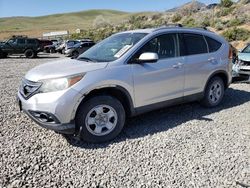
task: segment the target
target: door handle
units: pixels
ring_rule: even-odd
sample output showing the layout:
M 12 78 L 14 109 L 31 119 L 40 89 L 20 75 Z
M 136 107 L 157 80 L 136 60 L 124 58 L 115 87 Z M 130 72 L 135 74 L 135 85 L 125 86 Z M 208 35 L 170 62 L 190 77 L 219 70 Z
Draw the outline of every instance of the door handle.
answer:
M 173 64 L 173 68 L 181 68 L 183 65 L 183 63 L 178 63 L 174 65 Z
M 218 63 L 216 59 L 214 58 L 209 58 L 208 61 L 209 62 L 213 64 L 217 64 Z

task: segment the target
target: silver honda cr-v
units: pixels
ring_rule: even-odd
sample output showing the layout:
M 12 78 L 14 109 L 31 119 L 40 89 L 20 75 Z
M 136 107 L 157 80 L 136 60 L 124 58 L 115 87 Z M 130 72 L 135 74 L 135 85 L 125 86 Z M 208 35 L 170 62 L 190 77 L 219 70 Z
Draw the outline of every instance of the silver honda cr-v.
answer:
M 217 106 L 222 100 L 225 90 L 231 82 L 230 46 L 226 40 L 212 32 L 202 29 L 175 27 L 160 27 L 162 28 L 128 31 L 115 34 L 92 47 L 76 59 L 66 59 L 40 65 L 29 71 L 23 79 L 18 94 L 18 99 L 20 107 L 28 116 L 41 126 L 63 134 L 72 134 L 77 135 L 87 142 L 103 142 L 114 138 L 120 133 L 124 125 L 126 117 L 133 116 L 148 111 L 180 103 L 191 101 L 200 101 L 204 106 L 211 107 Z

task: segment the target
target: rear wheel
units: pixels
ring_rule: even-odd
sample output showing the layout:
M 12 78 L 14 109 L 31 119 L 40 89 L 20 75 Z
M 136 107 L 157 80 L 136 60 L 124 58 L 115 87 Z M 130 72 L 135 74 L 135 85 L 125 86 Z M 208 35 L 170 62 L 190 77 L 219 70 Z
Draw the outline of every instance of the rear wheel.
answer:
M 50 53 L 55 53 L 56 52 L 54 48 L 51 48 L 50 51 Z
M 73 51 L 72 54 L 72 56 L 74 59 L 78 57 L 79 56 L 79 52 L 77 51 Z
M 44 53 L 49 53 L 49 49 L 47 47 L 45 50 L 44 48 Z
M 36 57 L 37 54 L 31 49 L 27 49 L 24 54 L 25 54 L 25 57 L 28 58 L 32 58 Z
M 202 98 L 201 104 L 207 107 L 214 107 L 220 104 L 223 98 L 224 94 L 225 87 L 224 84 L 223 80 L 219 77 L 215 76 L 217 77 L 214 77 L 209 81 L 205 90 L 205 94 L 203 100 Z
M 93 143 L 99 143 L 103 142 L 108 141 L 115 138 L 121 131 L 124 125 L 125 121 L 125 111 L 122 104 L 117 99 L 110 96 L 96 96 L 81 104 L 77 113 L 76 118 L 76 126 L 80 128 L 80 137 L 85 141 Z

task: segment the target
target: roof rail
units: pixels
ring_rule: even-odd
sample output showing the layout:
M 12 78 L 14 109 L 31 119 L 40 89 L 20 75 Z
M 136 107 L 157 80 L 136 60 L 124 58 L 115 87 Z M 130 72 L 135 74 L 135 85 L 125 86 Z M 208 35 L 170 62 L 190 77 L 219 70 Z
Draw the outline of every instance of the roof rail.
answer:
M 206 27 L 194 27 L 198 29 L 208 30 Z
M 155 29 L 155 31 L 162 30 L 160 29 L 165 29 L 170 27 L 175 28 L 182 28 L 191 29 L 204 30 L 212 32 L 211 30 L 210 30 L 206 27 L 201 27 L 203 26 L 199 27 L 186 27 L 181 24 L 168 24 L 166 25 L 165 25 Z
M 158 28 L 174 27 L 183 27 L 183 25 L 181 24 L 165 24 L 167 25 L 163 25 Z
M 12 38 L 28 38 L 27 35 L 12 35 Z
M 169 24 L 165 25 L 165 27 L 183 27 L 183 25 L 181 24 Z
M 211 31 L 206 27 L 194 27 L 194 29 L 198 29 L 202 30 Z
M 157 28 L 154 30 L 157 31 L 163 29 L 169 28 L 170 27 L 174 27 L 178 28 L 183 27 L 182 24 L 166 24 L 168 25 L 164 25 Z

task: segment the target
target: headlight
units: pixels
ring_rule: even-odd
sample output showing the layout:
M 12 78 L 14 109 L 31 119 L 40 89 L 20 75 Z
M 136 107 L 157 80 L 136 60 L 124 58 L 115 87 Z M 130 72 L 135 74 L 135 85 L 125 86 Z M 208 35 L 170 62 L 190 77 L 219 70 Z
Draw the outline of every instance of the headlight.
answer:
M 64 90 L 72 86 L 81 80 L 84 76 L 84 74 L 80 75 L 76 75 L 67 77 L 52 79 L 45 80 L 41 80 L 38 82 L 42 82 L 42 86 L 40 87 L 39 91 L 43 93 L 52 92 L 63 90 Z

